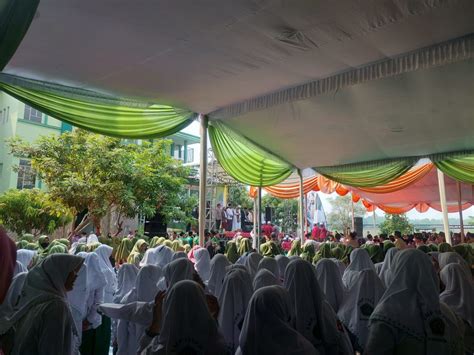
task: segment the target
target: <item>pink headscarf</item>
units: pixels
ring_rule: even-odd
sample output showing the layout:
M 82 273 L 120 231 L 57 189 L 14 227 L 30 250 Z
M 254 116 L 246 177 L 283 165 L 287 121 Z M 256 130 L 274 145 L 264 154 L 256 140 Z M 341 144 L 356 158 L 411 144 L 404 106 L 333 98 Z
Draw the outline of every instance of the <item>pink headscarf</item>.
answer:
M 195 245 L 188 253 L 188 258 L 194 265 L 196 262 L 196 258 L 195 260 L 194 252 L 198 249 L 199 249 L 203 248 L 199 245 Z
M 13 276 L 14 270 L 16 263 L 16 247 L 14 243 L 8 236 L 6 232 L 3 228 L 0 228 L 0 270 L 3 270 L 0 274 L 0 304 L 2 304 L 7 293 L 9 289 Z

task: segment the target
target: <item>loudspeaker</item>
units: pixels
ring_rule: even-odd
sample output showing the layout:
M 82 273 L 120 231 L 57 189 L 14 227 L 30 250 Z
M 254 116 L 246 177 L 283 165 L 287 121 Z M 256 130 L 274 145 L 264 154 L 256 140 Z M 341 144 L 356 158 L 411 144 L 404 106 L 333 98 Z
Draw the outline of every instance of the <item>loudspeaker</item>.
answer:
M 355 232 L 357 232 L 357 238 L 363 238 L 363 218 L 361 217 L 354 217 L 354 224 Z
M 150 219 L 145 221 L 144 230 L 150 237 L 159 236 L 166 236 L 167 230 L 167 224 L 163 222 L 163 217 L 161 214 L 157 213 L 155 216 Z
M 272 208 L 267 206 L 266 208 L 265 206 L 265 222 L 272 221 L 273 210 Z

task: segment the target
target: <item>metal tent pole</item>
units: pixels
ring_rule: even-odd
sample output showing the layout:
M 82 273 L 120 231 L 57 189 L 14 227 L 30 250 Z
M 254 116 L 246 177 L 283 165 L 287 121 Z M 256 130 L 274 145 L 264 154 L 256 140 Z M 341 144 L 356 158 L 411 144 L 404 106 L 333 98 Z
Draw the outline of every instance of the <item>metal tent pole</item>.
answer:
M 253 200 L 254 205 L 253 206 L 253 233 L 254 237 L 252 243 L 252 248 L 256 250 L 257 248 L 257 207 L 257 203 L 258 198 L 256 196 Z
M 207 145 L 207 136 L 208 120 L 207 116 L 201 114 L 199 115 L 200 123 L 200 170 L 199 193 L 199 242 L 200 246 L 204 246 L 205 242 L 206 209 L 206 194 L 207 172 L 207 162 L 208 158 Z
M 449 227 L 448 213 L 447 206 L 446 195 L 445 186 L 444 175 L 441 170 L 437 169 L 439 192 L 441 207 L 443 215 L 443 222 L 444 230 L 446 241 L 450 244 L 452 244 L 450 232 Z
M 298 168 L 299 184 L 299 226 L 301 245 L 303 245 L 304 241 L 304 225 L 305 221 L 304 212 L 304 197 L 303 180 L 302 171 Z
M 257 249 L 256 248 L 257 253 L 260 253 L 260 243 L 261 227 L 262 215 L 261 211 L 262 201 L 262 188 L 258 186 L 257 205 L 257 209 L 258 215 L 256 220 L 257 222 L 257 231 L 256 235 L 257 241 L 256 243 Z
M 354 202 L 351 194 L 351 219 L 352 221 L 351 222 L 352 228 L 351 228 L 353 232 L 355 230 L 355 226 L 354 211 Z
M 462 197 L 461 184 L 458 180 L 457 182 L 458 198 L 458 206 L 460 223 L 460 227 L 461 243 L 464 243 L 465 236 L 464 227 L 463 217 L 462 204 Z

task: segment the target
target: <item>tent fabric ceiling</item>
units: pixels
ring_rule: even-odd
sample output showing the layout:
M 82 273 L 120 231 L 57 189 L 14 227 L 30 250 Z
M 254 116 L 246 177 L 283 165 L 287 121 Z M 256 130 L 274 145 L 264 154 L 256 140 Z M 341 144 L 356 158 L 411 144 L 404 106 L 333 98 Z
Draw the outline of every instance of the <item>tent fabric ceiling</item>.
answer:
M 42 0 L 28 33 L 4 72 L 21 76 L 129 96 L 182 107 L 204 114 L 218 111 L 247 100 L 313 81 L 474 33 L 474 2 L 470 0 L 331 0 L 209 0 L 197 2 L 180 0 L 148 1 L 107 0 L 98 2 L 91 0 Z M 336 92 L 275 106 L 224 119 L 228 126 L 300 168 L 337 165 L 474 148 L 474 130 L 472 90 L 474 86 L 474 63 L 472 59 L 456 63 L 407 73 L 345 87 Z
M 84 0 L 42 0 L 30 29 L 4 72 L 27 77 L 107 91 L 122 96 L 137 96 L 165 104 L 179 105 L 204 114 L 247 99 L 324 77 L 362 65 L 465 35 L 474 32 L 474 3 L 470 0 L 436 0 L 424 1 L 402 0 L 331 0 L 209 0 L 203 1 L 167 0 L 158 1 L 140 0 L 108 0 L 104 1 Z

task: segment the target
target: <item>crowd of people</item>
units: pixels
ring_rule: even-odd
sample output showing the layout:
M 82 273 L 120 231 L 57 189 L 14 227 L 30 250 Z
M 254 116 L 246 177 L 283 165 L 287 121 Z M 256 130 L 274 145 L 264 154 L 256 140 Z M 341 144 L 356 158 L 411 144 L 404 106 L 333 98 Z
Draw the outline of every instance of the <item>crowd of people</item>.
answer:
M 267 227 L 260 244 L 238 233 L 230 240 L 225 240 L 216 232 L 206 233 L 206 247 L 198 246 L 199 238 L 191 232 L 148 239 L 132 234 L 122 238 L 100 238 L 93 234 L 79 236 L 70 241 L 66 239 L 52 240 L 46 236 L 24 236 L 14 244 L 4 231 L 0 236 L 1 269 L 0 310 L 0 343 L 3 354 L 108 354 L 111 346 L 115 354 L 353 354 L 466 354 L 474 352 L 474 321 L 473 244 L 450 245 L 445 242 L 442 234 L 420 234 L 405 236 L 400 233 L 359 238 L 355 232 L 344 236 L 327 232 L 324 240 L 309 233 L 304 242 L 283 235 Z

